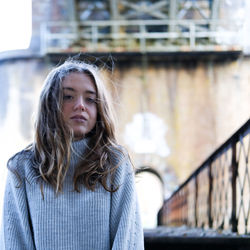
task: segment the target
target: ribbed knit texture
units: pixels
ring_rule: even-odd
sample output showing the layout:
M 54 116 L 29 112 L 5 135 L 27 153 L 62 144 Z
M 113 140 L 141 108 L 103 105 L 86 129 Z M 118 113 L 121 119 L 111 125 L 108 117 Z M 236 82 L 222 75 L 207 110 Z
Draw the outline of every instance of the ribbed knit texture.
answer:
M 74 152 L 72 153 L 70 167 L 63 186 L 63 193 L 56 196 L 53 188 L 44 182 L 44 200 L 43 200 L 36 172 L 32 165 L 30 158 L 30 152 L 24 152 L 17 155 L 11 162 L 11 168 L 19 173 L 21 181 L 13 172 L 9 171 L 7 179 L 4 203 L 3 216 L 0 237 L 0 250 L 65 250 L 106 250 L 110 249 L 119 250 L 139 250 L 144 249 L 143 238 L 143 233 L 141 225 L 135 188 L 133 171 L 129 161 L 126 157 L 120 165 L 115 174 L 114 185 L 119 185 L 119 189 L 114 193 L 107 192 L 100 184 L 93 193 L 82 185 L 81 193 L 73 192 L 73 179 L 74 168 L 79 160 L 79 155 L 83 156 L 83 154 L 87 146 L 87 140 L 82 140 L 73 143 Z

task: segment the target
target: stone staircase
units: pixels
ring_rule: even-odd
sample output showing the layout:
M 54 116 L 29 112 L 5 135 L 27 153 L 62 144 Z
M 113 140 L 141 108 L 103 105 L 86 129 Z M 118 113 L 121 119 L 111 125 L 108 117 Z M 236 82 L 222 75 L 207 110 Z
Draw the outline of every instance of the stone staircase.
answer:
M 250 250 L 250 235 L 238 235 L 234 233 L 226 231 L 218 231 L 209 229 L 207 230 L 195 228 L 188 228 L 187 226 L 177 227 L 167 227 L 161 226 L 154 229 L 145 229 L 144 232 L 145 249 L 148 250 L 215 250 L 219 249 L 228 250 Z

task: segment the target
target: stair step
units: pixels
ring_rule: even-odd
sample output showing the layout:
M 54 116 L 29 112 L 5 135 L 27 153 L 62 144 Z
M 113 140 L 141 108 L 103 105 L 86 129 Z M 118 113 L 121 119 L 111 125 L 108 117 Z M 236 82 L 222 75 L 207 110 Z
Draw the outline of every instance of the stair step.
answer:
M 171 250 L 215 250 L 219 249 L 230 250 L 250 250 L 250 235 L 238 235 L 234 233 L 228 232 L 219 232 L 215 230 L 206 230 L 195 228 L 181 227 L 177 228 L 167 227 L 158 227 L 154 229 L 145 229 L 144 232 L 145 250 L 160 250 L 164 249 Z

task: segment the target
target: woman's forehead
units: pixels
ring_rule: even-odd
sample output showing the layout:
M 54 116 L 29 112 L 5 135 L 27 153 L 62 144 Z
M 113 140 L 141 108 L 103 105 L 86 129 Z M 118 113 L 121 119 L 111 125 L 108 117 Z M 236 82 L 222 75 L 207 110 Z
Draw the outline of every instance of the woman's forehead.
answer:
M 84 89 L 84 90 L 86 89 L 93 92 L 94 94 L 96 91 L 96 87 L 95 83 L 90 75 L 85 73 L 79 72 L 73 72 L 64 77 L 62 84 L 63 89 Z

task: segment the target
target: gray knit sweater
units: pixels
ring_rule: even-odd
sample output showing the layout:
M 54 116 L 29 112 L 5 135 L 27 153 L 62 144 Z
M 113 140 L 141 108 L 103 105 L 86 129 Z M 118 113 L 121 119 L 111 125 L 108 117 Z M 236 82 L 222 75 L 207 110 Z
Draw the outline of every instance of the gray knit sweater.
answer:
M 115 174 L 115 185 L 119 184 L 119 190 L 111 194 L 99 184 L 94 192 L 82 187 L 80 194 L 74 191 L 72 179 L 75 165 L 79 160 L 79 155 L 83 153 L 87 145 L 86 139 L 72 143 L 76 152 L 72 153 L 70 167 L 65 180 L 63 190 L 63 194 L 56 196 L 54 190 L 50 185 L 44 184 L 44 201 L 42 197 L 37 173 L 33 167 L 30 158 L 30 152 L 24 152 L 15 157 L 11 163 L 11 167 L 18 172 L 23 182 L 20 183 L 20 179 L 10 171 L 8 174 L 5 193 L 2 224 L 0 234 L 0 249 L 3 250 L 74 250 L 106 250 L 110 249 L 123 250 L 139 250 L 144 249 L 143 238 L 143 233 L 141 225 L 135 188 L 133 171 L 130 163 L 127 158 L 121 163 Z

